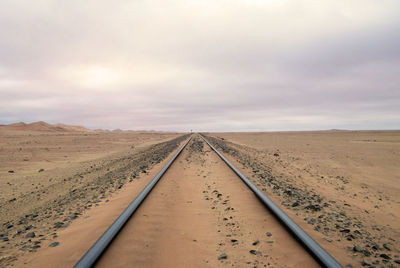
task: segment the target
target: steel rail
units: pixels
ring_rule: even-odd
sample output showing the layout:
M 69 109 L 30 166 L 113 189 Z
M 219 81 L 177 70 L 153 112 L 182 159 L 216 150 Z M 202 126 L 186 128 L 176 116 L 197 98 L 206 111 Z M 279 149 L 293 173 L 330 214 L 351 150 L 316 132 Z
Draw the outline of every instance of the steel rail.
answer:
M 326 267 L 333 268 L 338 268 L 342 267 L 335 259 L 314 240 L 298 225 L 282 210 L 270 199 L 257 187 L 245 176 L 218 151 L 201 133 L 200 135 L 204 140 L 217 154 L 243 181 L 254 193 L 271 212 L 277 217 L 279 221 L 283 223 L 287 229 L 289 229 L 294 236 L 299 240 L 318 262 Z
M 77 268 L 85 268 L 92 267 L 96 262 L 105 250 L 110 244 L 136 210 L 151 191 L 160 179 L 180 154 L 192 138 L 192 135 L 188 140 L 152 180 L 142 191 L 129 205 L 123 212 L 96 242 L 79 261 L 74 267 Z

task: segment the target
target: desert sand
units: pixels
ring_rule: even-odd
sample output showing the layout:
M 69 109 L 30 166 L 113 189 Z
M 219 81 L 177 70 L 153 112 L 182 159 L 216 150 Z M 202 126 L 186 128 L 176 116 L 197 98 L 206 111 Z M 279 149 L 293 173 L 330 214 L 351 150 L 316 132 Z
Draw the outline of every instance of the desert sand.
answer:
M 62 130 L 59 125 L 54 126 L 41 122 L 30 124 L 19 124 L 0 127 L 0 267 L 13 261 L 26 252 L 36 253 L 41 247 L 41 241 L 50 237 L 56 237 L 58 228 L 65 228 L 83 213 L 121 188 L 126 183 L 139 178 L 142 174 L 169 155 L 173 148 L 168 144 L 161 143 L 183 135 L 172 133 L 91 131 L 83 128 L 64 126 Z
M 175 133 L 106 132 L 67 130 L 59 131 L 5 130 L 0 128 L 0 184 L 1 221 L 0 232 L 0 266 L 33 267 L 72 267 L 162 167 L 188 136 Z M 215 146 L 343 265 L 362 266 L 396 266 L 399 259 L 400 202 L 399 195 L 400 131 L 317 131 L 311 132 L 253 133 L 210 133 L 206 135 Z M 222 266 L 255 267 L 309 267 L 317 265 L 278 223 L 222 161 L 196 136 L 142 205 L 110 249 L 98 263 L 98 267 L 125 267 L 130 262 L 146 267 L 211 267 Z M 226 253 L 226 258 L 217 258 Z
M 312 132 L 246 133 L 217 133 L 211 134 L 220 145 L 232 161 L 236 161 L 238 167 L 273 199 L 284 208 L 289 215 L 343 264 L 350 263 L 354 266 L 391 265 L 398 265 L 400 244 L 400 131 L 316 131 Z

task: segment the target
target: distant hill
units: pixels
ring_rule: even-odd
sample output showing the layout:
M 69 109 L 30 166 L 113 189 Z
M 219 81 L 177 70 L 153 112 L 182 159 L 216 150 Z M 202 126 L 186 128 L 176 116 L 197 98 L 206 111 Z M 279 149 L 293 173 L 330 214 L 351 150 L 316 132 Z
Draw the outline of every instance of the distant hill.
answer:
M 82 126 L 73 126 L 62 124 L 56 124 L 52 125 L 42 121 L 38 121 L 40 122 L 35 122 L 28 124 L 27 124 L 23 122 L 15 123 L 7 125 L 0 125 L 0 130 L 4 130 L 25 131 L 29 131 L 50 132 L 93 132 L 93 131 Z

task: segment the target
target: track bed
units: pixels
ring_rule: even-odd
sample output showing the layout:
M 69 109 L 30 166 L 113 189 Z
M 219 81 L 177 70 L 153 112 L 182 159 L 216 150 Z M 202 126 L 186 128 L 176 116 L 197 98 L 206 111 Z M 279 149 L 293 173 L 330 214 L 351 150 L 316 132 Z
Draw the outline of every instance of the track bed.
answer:
M 283 267 L 316 267 L 320 266 L 297 241 L 285 229 L 237 176 L 200 137 L 195 136 L 132 217 L 97 263 L 95 267 L 125 267 L 133 264 L 137 267 L 196 267 L 237 266 L 262 267 L 266 266 Z

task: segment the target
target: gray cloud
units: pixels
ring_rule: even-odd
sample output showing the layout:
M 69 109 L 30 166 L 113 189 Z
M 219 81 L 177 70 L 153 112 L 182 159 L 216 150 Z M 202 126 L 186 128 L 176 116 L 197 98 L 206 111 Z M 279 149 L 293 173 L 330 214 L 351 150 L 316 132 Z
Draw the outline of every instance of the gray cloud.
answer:
M 115 1 L 111 4 L 107 1 L 71 1 L 63 2 L 46 0 L 34 1 L 3 1 L 0 16 L 0 123 L 41 120 L 85 125 L 94 128 L 157 129 L 166 130 L 286 130 L 339 128 L 362 129 L 388 129 L 400 127 L 400 55 L 399 19 L 397 15 L 400 5 L 398 1 L 319 1 L 313 0 L 291 1 L 287 0 L 197 1 Z

